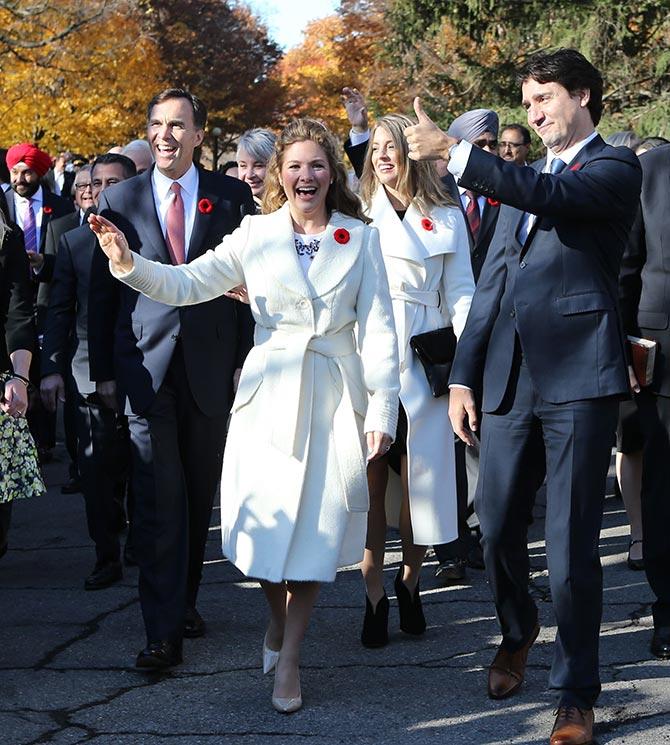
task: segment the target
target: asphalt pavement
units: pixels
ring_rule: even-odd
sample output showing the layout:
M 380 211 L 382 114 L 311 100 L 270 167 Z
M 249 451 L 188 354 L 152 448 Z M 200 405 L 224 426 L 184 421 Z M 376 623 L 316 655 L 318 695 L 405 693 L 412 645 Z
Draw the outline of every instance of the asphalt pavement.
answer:
M 539 494 L 531 536 L 532 588 L 540 609 L 541 633 L 530 654 L 526 680 L 519 695 L 505 703 L 486 698 L 486 671 L 499 641 L 497 625 L 483 572 L 470 570 L 464 585 L 443 587 L 434 578 L 435 560 L 427 558 L 420 585 L 429 629 L 420 640 L 400 633 L 392 580 L 400 559 L 398 535 L 388 534 L 387 591 L 391 600 L 390 644 L 382 650 L 364 650 L 359 641 L 364 602 L 361 575 L 354 567 L 341 572 L 334 584 L 323 586 L 304 647 L 301 673 L 304 709 L 287 717 L 271 709 L 272 676 L 261 675 L 261 643 L 267 619 L 261 589 L 221 558 L 217 510 L 214 514 L 198 607 L 209 627 L 205 638 L 184 641 L 184 663 L 167 675 L 150 675 L 134 670 L 134 657 L 144 643 L 135 568 L 125 568 L 123 581 L 103 591 L 85 592 L 82 583 L 94 565 L 94 552 L 87 536 L 82 495 L 60 495 L 66 469 L 61 450 L 56 461 L 46 466 L 47 496 L 15 503 L 9 551 L 0 564 L 0 745 L 92 743 L 96 745 L 276 745 L 305 743 L 311 745 L 382 745 L 548 743 L 554 700 L 546 689 L 556 630 L 548 587 L 543 536 L 543 496 Z M 601 647 L 602 694 L 595 714 L 598 744 L 655 745 L 670 742 L 670 662 L 655 660 L 649 653 L 652 596 L 643 573 L 626 568 L 628 532 L 622 501 L 609 497 L 600 541 L 605 583 Z

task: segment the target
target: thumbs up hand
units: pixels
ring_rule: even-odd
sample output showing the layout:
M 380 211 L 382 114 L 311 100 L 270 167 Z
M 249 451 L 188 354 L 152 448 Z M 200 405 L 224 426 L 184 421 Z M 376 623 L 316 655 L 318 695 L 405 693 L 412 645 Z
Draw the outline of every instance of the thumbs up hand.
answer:
M 458 140 L 448 135 L 437 126 L 424 111 L 419 97 L 415 97 L 414 102 L 414 109 L 418 120 L 418 124 L 407 128 L 404 133 L 409 149 L 409 157 L 414 160 L 432 160 L 443 159 L 448 162 L 449 156 L 448 150 L 451 145 L 456 144 Z

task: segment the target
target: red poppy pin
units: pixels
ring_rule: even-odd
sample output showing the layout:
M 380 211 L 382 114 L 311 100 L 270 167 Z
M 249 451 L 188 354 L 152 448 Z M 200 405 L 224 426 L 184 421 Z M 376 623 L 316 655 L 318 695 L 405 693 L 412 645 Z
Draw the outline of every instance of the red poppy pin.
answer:
M 487 198 L 487 202 L 490 206 L 495 207 L 500 206 L 501 202 L 492 198 L 488 197 L 490 198 Z
M 213 210 L 213 205 L 211 201 L 206 198 L 201 198 L 198 203 L 198 209 L 200 213 L 206 214 L 210 214 Z
M 44 205 L 42 210 L 45 215 L 51 215 L 53 211 L 52 207 L 48 206 L 49 205 Z
M 337 243 L 341 244 L 345 244 L 349 242 L 350 236 L 349 232 L 343 228 L 337 228 L 334 233 L 334 238 Z
M 428 218 L 423 217 L 421 221 L 421 225 L 424 230 L 429 231 L 433 231 L 434 227 L 433 222 Z
M 573 171 L 578 170 L 580 169 L 582 164 L 578 162 L 571 166 L 569 170 Z

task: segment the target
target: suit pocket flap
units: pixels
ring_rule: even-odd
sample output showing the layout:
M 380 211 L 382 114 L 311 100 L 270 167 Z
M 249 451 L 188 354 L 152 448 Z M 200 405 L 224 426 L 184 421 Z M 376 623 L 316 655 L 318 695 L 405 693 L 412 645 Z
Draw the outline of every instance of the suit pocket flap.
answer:
M 230 413 L 236 412 L 250 402 L 262 382 L 263 378 L 261 371 L 254 371 L 246 375 L 242 374 Z
M 613 302 L 607 293 L 593 292 L 591 293 L 584 293 L 556 298 L 555 301 L 557 309 L 562 315 L 570 315 L 598 311 L 613 310 Z
M 667 313 L 662 312 L 639 310 L 638 313 L 638 324 L 640 327 L 654 329 L 667 329 L 669 324 L 669 317 Z

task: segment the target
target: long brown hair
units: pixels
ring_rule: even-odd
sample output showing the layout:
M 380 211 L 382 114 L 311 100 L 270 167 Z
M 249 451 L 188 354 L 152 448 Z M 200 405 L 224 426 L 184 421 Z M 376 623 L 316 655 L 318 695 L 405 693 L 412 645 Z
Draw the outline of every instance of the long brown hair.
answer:
M 263 213 L 273 212 L 279 208 L 288 200 L 279 179 L 285 151 L 290 145 L 300 142 L 311 141 L 320 146 L 326 155 L 333 180 L 326 195 L 326 207 L 329 213 L 336 211 L 367 223 L 371 222 L 363 213 L 360 201 L 347 185 L 347 174 L 339 155 L 339 146 L 335 138 L 321 122 L 307 118 L 293 119 L 282 131 L 277 138 L 274 151 L 269 160 L 262 202 Z
M 449 205 L 454 206 L 455 202 L 442 182 L 433 163 L 429 161 L 414 161 L 409 158 L 409 152 L 404 133 L 406 128 L 415 124 L 409 117 L 399 114 L 389 114 L 378 119 L 371 130 L 360 183 L 360 192 L 364 205 L 369 209 L 376 191 L 380 184 L 373 167 L 372 160 L 373 148 L 372 143 L 376 131 L 381 127 L 389 133 L 399 157 L 398 161 L 398 181 L 395 188 L 409 203 L 413 203 L 421 213 L 427 215 L 432 207 Z

